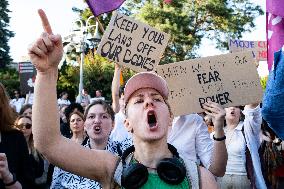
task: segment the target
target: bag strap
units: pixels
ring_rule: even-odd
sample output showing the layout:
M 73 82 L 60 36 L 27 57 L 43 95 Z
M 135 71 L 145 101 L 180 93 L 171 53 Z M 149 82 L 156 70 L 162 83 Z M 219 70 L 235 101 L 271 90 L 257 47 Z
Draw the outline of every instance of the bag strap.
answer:
M 241 130 L 246 144 L 247 146 L 247 143 L 244 131 L 244 125 Z

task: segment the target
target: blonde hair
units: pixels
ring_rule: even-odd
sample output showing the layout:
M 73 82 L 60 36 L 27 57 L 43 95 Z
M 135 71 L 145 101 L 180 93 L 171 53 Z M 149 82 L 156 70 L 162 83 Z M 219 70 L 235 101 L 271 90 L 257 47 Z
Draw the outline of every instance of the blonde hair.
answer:
M 28 147 L 30 155 L 31 153 L 37 162 L 38 160 L 39 162 L 39 154 L 34 145 L 33 135 L 32 132 L 27 142 Z M 18 116 L 14 123 L 14 127 L 20 130 L 22 129 L 18 127 L 18 123 L 20 119 L 25 118 L 31 120 L 29 121 L 33 121 L 31 119 L 31 117 L 23 115 L 19 115 L 21 116 Z

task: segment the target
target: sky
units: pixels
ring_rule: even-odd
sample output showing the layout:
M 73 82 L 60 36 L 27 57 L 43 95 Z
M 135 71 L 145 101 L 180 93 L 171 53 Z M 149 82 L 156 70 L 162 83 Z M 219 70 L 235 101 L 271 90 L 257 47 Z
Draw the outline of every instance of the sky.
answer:
M 14 62 L 24 61 L 23 56 L 27 56 L 27 47 L 43 32 L 41 24 L 37 11 L 39 8 L 43 9 L 46 13 L 53 29 L 53 33 L 60 34 L 63 36 L 67 36 L 72 29 L 73 23 L 78 17 L 78 15 L 72 11 L 72 7 L 84 8 L 88 5 L 81 0 L 23 0 L 25 1 L 17 0 L 8 0 L 9 4 L 8 8 L 11 12 L 9 14 L 10 18 L 10 30 L 15 32 L 15 37 L 11 38 L 9 42 L 10 48 L 10 54 Z M 253 32 L 244 34 L 242 40 L 259 41 L 266 41 L 265 15 L 259 17 L 255 19 L 256 27 Z M 202 57 L 207 56 L 211 56 L 228 53 L 228 51 L 220 51 L 214 47 L 214 44 L 208 40 L 203 40 L 200 48 L 198 52 Z M 266 62 L 260 62 L 258 70 L 260 76 L 264 76 L 268 74 Z M 251 0 L 256 4 L 261 5 L 261 6 L 265 12 L 265 0 Z

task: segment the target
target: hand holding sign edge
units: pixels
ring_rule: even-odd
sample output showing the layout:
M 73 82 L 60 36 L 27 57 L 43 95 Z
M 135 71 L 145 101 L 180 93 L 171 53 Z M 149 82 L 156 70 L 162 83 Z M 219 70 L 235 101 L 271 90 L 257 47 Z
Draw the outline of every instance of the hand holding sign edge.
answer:
M 46 73 L 52 71 L 57 71 L 57 67 L 62 57 L 63 53 L 63 47 L 62 40 L 60 35 L 54 35 L 53 33 L 47 17 L 45 13 L 42 9 L 38 9 L 38 13 L 41 19 L 42 25 L 45 32 L 43 32 L 39 38 L 33 43 L 32 43 L 28 49 L 28 53 L 30 57 L 31 62 L 34 64 L 39 73 Z

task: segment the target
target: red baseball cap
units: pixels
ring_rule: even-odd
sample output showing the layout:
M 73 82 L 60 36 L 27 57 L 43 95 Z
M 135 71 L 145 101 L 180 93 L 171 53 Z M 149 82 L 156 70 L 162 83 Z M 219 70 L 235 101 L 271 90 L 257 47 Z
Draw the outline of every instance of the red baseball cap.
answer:
M 132 94 L 139 89 L 144 88 L 151 88 L 157 90 L 163 97 L 163 98 L 167 100 L 168 98 L 169 91 L 167 83 L 162 77 L 153 72 L 140 72 L 131 77 L 127 82 L 124 89 L 124 96 L 125 104 L 127 104 Z

